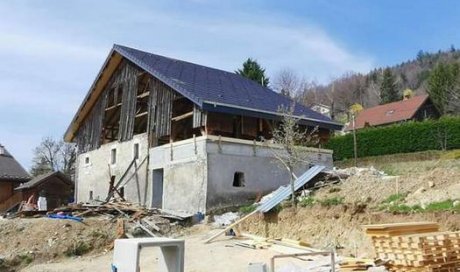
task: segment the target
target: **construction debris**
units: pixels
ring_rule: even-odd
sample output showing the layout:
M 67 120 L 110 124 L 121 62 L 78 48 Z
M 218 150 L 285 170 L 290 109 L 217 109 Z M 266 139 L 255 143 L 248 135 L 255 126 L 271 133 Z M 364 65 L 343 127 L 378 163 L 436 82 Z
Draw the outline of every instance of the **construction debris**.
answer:
M 227 226 L 239 219 L 239 214 L 234 212 L 230 212 L 220 215 L 215 215 L 214 218 L 214 223 L 213 225 L 218 227 Z
M 389 271 L 400 272 L 415 272 L 428 271 L 426 272 L 456 271 L 460 270 L 460 232 L 439 232 L 439 227 L 437 223 L 427 222 L 417 222 L 413 223 L 402 223 L 364 226 L 366 233 L 372 240 L 375 252 L 378 258 L 389 260 L 387 267 Z

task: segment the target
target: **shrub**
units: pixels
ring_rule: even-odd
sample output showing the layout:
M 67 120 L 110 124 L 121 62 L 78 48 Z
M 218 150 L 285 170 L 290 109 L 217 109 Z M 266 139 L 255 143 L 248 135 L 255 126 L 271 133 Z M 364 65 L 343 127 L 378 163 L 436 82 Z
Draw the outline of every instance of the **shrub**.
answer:
M 454 206 L 454 201 L 452 200 L 446 200 L 444 201 L 431 203 L 429 204 L 425 207 L 425 211 L 433 212 L 440 211 L 455 211 L 460 212 L 460 206 Z
M 423 211 L 422 207 L 418 205 L 411 206 L 404 204 L 400 204 L 398 205 L 392 205 L 388 207 L 388 211 L 393 213 L 402 214 L 412 213 L 421 212 Z
M 388 154 L 405 153 L 430 150 L 443 150 L 460 148 L 460 117 L 444 117 L 438 120 L 427 120 L 420 122 L 408 122 L 382 127 L 374 127 L 358 130 L 357 133 L 358 157 L 377 156 Z M 335 160 L 341 160 L 348 159 L 353 157 L 353 135 L 350 133 L 345 135 L 333 137 L 325 146 L 334 151 L 333 155 Z
M 406 195 L 407 194 L 403 194 L 399 193 L 400 194 L 395 194 L 391 195 L 382 202 L 383 204 L 387 204 L 392 203 L 401 202 L 405 199 Z
M 383 208 L 388 211 L 394 213 L 404 214 L 409 213 L 437 212 L 447 211 L 454 212 L 460 212 L 460 205 L 456 206 L 454 205 L 455 201 L 451 200 L 444 200 L 446 201 L 434 202 L 429 204 L 424 208 L 419 205 L 415 205 L 411 206 L 404 204 L 396 204 L 384 206 Z
M 327 198 L 323 200 L 318 201 L 322 206 L 326 206 L 326 207 L 339 205 L 342 204 L 344 199 L 341 197 L 330 197 L 332 198 Z
M 253 212 L 257 207 L 257 205 L 253 204 L 249 204 L 251 205 L 245 205 L 240 207 L 239 210 L 240 213 L 247 214 Z
M 314 205 L 315 201 L 313 197 L 304 197 L 306 198 L 302 198 L 299 202 L 299 206 L 304 207 L 309 207 Z

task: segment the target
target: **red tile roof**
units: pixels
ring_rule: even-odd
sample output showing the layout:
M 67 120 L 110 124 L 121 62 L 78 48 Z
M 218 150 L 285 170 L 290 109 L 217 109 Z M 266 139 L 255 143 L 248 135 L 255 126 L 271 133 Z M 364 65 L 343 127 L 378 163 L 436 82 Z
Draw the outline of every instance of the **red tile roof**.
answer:
M 356 129 L 364 128 L 367 123 L 367 126 L 376 126 L 380 125 L 393 123 L 412 119 L 416 113 L 419 108 L 423 105 L 428 98 L 428 95 L 420 95 L 409 99 L 377 106 L 375 107 L 365 109 L 360 112 L 356 118 L 355 125 Z M 345 130 L 353 130 L 352 123 L 350 123 Z

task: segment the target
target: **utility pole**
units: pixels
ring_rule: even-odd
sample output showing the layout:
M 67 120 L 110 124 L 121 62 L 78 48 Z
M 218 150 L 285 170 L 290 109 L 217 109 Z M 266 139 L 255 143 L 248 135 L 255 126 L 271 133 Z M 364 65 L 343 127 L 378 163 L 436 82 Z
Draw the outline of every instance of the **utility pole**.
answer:
M 355 114 L 356 113 L 352 112 L 353 131 L 353 136 L 354 152 L 354 166 L 357 167 L 357 140 L 356 136 L 355 119 Z

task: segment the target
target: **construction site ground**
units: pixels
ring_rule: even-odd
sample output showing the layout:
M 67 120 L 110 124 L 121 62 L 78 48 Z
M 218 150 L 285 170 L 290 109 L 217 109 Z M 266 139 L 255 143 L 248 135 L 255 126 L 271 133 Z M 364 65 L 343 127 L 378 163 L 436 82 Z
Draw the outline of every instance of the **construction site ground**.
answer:
M 302 199 L 299 207 L 295 210 L 290 207 L 283 208 L 279 211 L 253 217 L 242 223 L 238 229 L 243 232 L 266 237 L 295 239 L 309 243 L 311 247 L 322 249 L 335 248 L 340 256 L 353 256 L 363 258 L 372 257 L 372 247 L 361 226 L 367 224 L 419 221 L 429 221 L 438 222 L 443 230 L 456 231 L 460 230 L 460 181 L 460 160 L 438 156 L 432 157 L 417 156 L 401 160 L 385 157 L 385 161 L 362 161 L 360 166 L 376 165 L 376 169 L 348 169 L 354 175 L 336 184 L 326 184 L 308 197 Z M 58 220 L 45 218 L 15 219 L 0 219 L 0 271 L 109 271 L 112 255 L 110 246 L 115 236 L 115 223 L 104 217 L 90 217 L 80 223 L 69 220 Z M 261 262 L 268 263 L 271 256 L 280 253 L 267 249 L 251 249 L 235 245 L 235 241 L 223 236 L 208 245 L 202 242 L 214 232 L 211 224 L 201 224 L 191 227 L 176 229 L 167 236 L 184 238 L 186 242 L 185 263 L 186 271 L 245 271 L 250 262 Z M 145 251 L 142 266 L 154 264 L 156 260 L 154 251 Z M 279 262 L 280 265 L 298 265 L 306 267 L 310 262 L 293 259 L 287 259 Z

